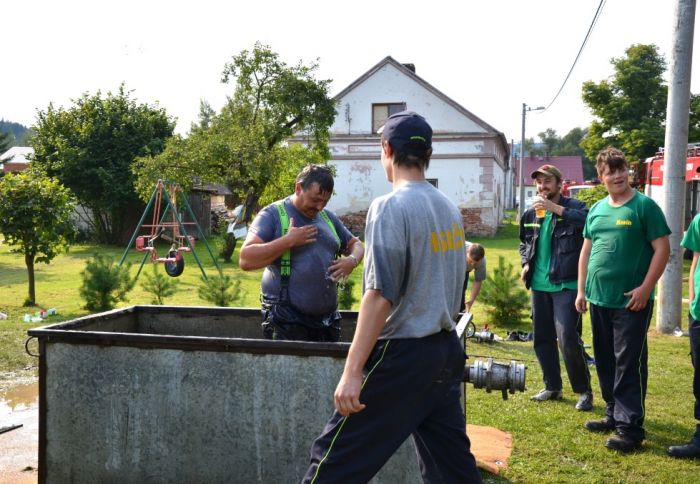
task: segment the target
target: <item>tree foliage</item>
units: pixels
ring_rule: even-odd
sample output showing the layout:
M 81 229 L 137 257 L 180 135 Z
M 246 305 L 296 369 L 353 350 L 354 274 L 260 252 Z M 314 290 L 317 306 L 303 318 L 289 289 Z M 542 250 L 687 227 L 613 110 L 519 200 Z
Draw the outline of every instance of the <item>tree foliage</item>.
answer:
M 75 100 L 69 109 L 55 108 L 51 103 L 46 111 L 39 112 L 32 142 L 35 152 L 34 164 L 51 176 L 55 176 L 66 186 L 74 192 L 79 202 L 91 211 L 86 220 L 98 241 L 115 244 L 123 236 L 125 219 L 124 214 L 130 211 L 139 211 L 144 207 L 136 194 L 131 166 L 137 157 L 159 154 L 164 149 L 166 140 L 173 134 L 174 122 L 162 108 L 145 104 L 137 104 L 122 84 L 116 94 L 108 93 L 104 98 L 99 91 L 93 95 L 86 94 Z
M 24 254 L 28 275 L 28 297 L 24 304 L 33 306 L 36 301 L 34 270 L 35 262 L 49 263 L 60 252 L 68 248 L 69 242 L 76 232 L 70 219 L 75 204 L 70 192 L 56 180 L 31 172 L 27 171 L 19 174 L 9 174 L 0 180 L 0 231 L 13 252 Z
M 144 280 L 141 285 L 144 290 L 153 296 L 151 303 L 155 305 L 163 305 L 165 297 L 171 297 L 176 293 L 178 283 L 176 279 L 167 276 L 158 270 L 158 264 L 151 264 L 152 269 L 151 274 L 146 273 L 144 276 Z
M 125 301 L 128 293 L 135 285 L 136 280 L 131 278 L 129 274 L 130 265 L 121 266 L 114 263 L 114 261 L 97 254 L 91 259 L 87 261 L 85 269 L 81 273 L 83 280 L 80 290 L 80 294 L 86 302 L 85 308 L 92 311 L 106 311 L 114 308 L 118 302 Z
M 200 104 L 200 123 L 194 126 L 186 139 L 178 136 L 169 141 L 164 152 L 156 156 L 145 156 L 139 159 L 134 171 L 138 178 L 138 190 L 144 200 L 148 197 L 157 179 L 165 178 L 178 182 L 186 192 L 196 183 L 224 183 L 241 199 L 245 199 L 246 213 L 250 219 L 260 199 L 269 200 L 288 194 L 293 186 L 286 183 L 283 190 L 279 181 L 306 164 L 324 162 L 328 157 L 328 130 L 335 118 L 335 102 L 327 95 L 330 81 L 314 79 L 318 64 L 289 66 L 266 46 L 257 43 L 252 51 L 244 50 L 225 65 L 221 82 L 235 82 L 234 92 L 220 112 L 216 113 L 205 103 Z M 306 145 L 288 145 L 287 141 L 296 133 L 304 133 Z
M 14 139 L 11 133 L 0 131 L 0 155 L 6 151 L 12 146 Z
M 584 190 L 580 190 L 574 197 L 582 201 L 586 204 L 589 209 L 593 204 L 602 199 L 606 197 L 608 194 L 606 187 L 602 184 Z
M 219 271 L 219 273 L 206 279 L 202 278 L 202 284 L 197 291 L 200 298 L 217 306 L 222 307 L 227 307 L 232 306 L 234 302 L 238 299 L 241 293 L 240 284 L 241 280 L 235 279 L 235 280 Z
M 557 134 L 556 130 L 549 128 L 538 134 L 542 146 L 541 148 L 536 146 L 533 138 L 528 138 L 525 144 L 526 150 L 534 155 L 545 156 L 581 156 L 582 160 L 584 180 L 576 180 L 579 182 L 597 177 L 594 165 L 588 157 L 581 146 L 581 143 L 586 134 L 587 130 L 583 128 L 577 127 L 572 129 L 565 135 L 561 137 Z
M 529 302 L 528 294 L 522 289 L 519 279 L 519 274 L 515 272 L 513 265 L 509 263 L 506 265 L 504 257 L 499 255 L 498 265 L 493 271 L 492 275 L 488 275 L 482 287 L 480 294 L 480 301 L 489 306 L 486 311 L 493 323 L 500 325 L 511 326 L 522 321 Z
M 13 146 L 26 146 L 27 136 L 31 134 L 31 131 L 25 126 L 19 123 L 8 121 L 0 118 L 0 139 L 4 133 L 9 135 L 9 145 L 5 150 Z M 0 145 L 0 154 L 3 151 Z
M 666 62 L 655 45 L 635 44 L 626 49 L 624 57 L 610 59 L 614 69 L 613 77 L 597 83 L 589 80 L 582 85 L 583 100 L 596 118 L 591 124 L 582 144 L 589 159 L 595 159 L 596 154 L 606 146 L 613 145 L 624 151 L 630 161 L 641 160 L 655 152 L 664 143 L 667 94 L 668 89 L 662 78 L 666 68 Z

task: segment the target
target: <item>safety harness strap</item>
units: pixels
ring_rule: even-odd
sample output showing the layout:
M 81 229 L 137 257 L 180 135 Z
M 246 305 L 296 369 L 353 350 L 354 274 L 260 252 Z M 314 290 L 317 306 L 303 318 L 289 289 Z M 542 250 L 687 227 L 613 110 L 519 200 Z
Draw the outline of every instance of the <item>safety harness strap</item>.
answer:
M 283 282 L 287 282 L 291 273 L 291 252 L 288 250 L 283 253 L 281 260 L 280 274 Z M 275 203 L 279 215 L 281 226 L 281 237 L 287 234 L 289 227 L 289 217 L 284 206 L 284 201 L 280 201 Z M 325 210 L 321 210 L 320 216 L 329 227 L 334 235 L 337 242 L 340 248 L 340 238 L 332 221 Z

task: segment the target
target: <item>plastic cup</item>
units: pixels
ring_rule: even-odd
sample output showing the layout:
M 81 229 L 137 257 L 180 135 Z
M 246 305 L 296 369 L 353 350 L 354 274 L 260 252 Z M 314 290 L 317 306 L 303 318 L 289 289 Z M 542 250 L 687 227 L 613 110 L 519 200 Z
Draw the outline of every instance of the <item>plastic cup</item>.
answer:
M 545 209 L 536 209 L 536 218 L 543 218 L 545 217 L 546 211 Z

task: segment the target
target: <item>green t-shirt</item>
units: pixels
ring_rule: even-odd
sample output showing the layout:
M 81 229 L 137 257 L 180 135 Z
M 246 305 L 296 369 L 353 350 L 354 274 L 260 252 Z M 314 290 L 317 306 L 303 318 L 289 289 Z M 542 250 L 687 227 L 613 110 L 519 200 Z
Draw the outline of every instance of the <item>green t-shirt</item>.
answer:
M 694 252 L 700 252 L 700 213 L 694 217 L 687 231 L 682 240 L 681 245 L 685 248 Z M 700 320 L 700 264 L 696 264 L 695 273 L 692 275 L 694 283 L 695 295 L 693 301 L 690 301 L 690 312 L 693 319 Z
M 552 220 L 553 215 L 552 212 L 547 211 L 539 230 L 539 235 L 536 244 L 536 257 L 534 263 L 534 270 L 531 285 L 532 290 L 548 292 L 558 292 L 566 289 L 577 290 L 577 281 L 573 280 L 555 284 L 550 281 L 549 276 L 549 270 L 551 262 L 551 240 L 553 227 Z
M 630 298 L 623 294 L 641 285 L 647 273 L 654 252 L 651 241 L 671 233 L 663 213 L 652 199 L 635 191 L 635 195 L 621 207 L 614 207 L 609 204 L 609 196 L 592 205 L 584 228 L 583 237 L 592 241 L 585 290 L 587 300 L 596 305 L 611 308 L 624 308 Z M 653 290 L 649 299 L 655 298 Z

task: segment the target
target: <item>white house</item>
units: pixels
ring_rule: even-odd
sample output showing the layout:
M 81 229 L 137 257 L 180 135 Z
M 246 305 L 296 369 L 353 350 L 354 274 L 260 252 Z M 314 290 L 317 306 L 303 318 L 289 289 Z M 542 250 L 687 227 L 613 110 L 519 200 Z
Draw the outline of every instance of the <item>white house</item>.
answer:
M 26 170 L 29 165 L 29 160 L 34 154 L 34 149 L 31 147 L 23 147 L 15 146 L 0 154 L 0 171 L 9 172 L 18 172 Z
M 458 206 L 463 214 L 466 233 L 474 235 L 494 235 L 504 215 L 509 154 L 509 147 L 503 134 L 416 75 L 413 65 L 400 63 L 388 56 L 335 96 L 338 114 L 330 130 L 331 164 L 335 165 L 337 174 L 334 195 L 329 202 L 329 208 L 345 218 L 355 214 L 362 216 L 373 199 L 391 191 L 380 164 L 380 147 L 378 131 L 390 114 L 406 109 L 412 110 L 426 117 L 433 129 L 433 155 L 426 175 L 429 180 Z

